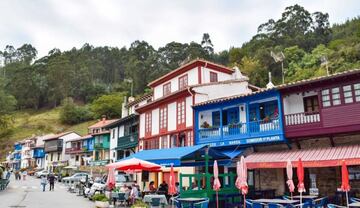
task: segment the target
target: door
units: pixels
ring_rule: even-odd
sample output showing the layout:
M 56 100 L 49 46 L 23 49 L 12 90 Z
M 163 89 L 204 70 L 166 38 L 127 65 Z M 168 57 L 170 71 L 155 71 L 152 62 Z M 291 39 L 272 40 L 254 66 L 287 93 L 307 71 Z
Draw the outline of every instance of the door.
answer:
M 240 108 L 237 107 L 233 108 L 227 109 L 227 122 L 228 126 L 230 124 L 237 124 L 239 121 L 239 109 Z

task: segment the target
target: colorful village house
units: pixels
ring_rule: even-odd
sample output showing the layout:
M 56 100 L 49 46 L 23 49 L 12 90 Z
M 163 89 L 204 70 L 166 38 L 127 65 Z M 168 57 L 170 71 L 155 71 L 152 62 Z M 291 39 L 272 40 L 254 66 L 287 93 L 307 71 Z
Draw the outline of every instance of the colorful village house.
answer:
M 138 139 L 139 119 L 139 115 L 135 112 L 135 108 L 146 104 L 152 101 L 152 92 L 137 99 L 132 98 L 130 96 L 128 100 L 125 96 L 122 106 L 122 117 L 117 121 L 110 124 L 106 127 L 110 128 L 110 158 L 111 162 L 115 162 L 131 155 L 138 151 Z
M 237 157 L 249 151 L 246 149 L 251 149 L 262 145 L 287 142 L 284 136 L 283 126 L 282 105 L 280 93 L 272 87 L 265 89 L 261 89 L 257 91 L 240 93 L 236 95 L 200 102 L 193 106 L 195 119 L 194 125 L 195 141 L 195 145 L 208 145 L 211 151 L 216 151 L 228 157 L 218 161 L 220 174 L 223 174 L 220 179 L 222 182 L 222 193 L 234 193 L 238 192 L 235 186 Z M 187 191 L 182 191 L 182 196 L 189 195 L 207 194 L 210 198 L 214 193 L 210 184 L 211 177 L 213 172 L 212 167 L 201 166 L 197 169 L 198 174 L 190 175 L 180 175 L 180 182 L 183 187 L 183 181 L 191 180 L 199 177 L 197 186 L 204 188 L 201 190 L 192 190 L 193 186 L 187 187 Z M 254 190 L 254 174 L 250 170 L 248 183 L 250 190 Z M 214 159 L 210 159 L 209 164 L 213 164 Z M 204 181 L 199 182 L 200 179 Z
M 86 160 L 86 158 L 92 157 L 92 156 L 94 149 L 94 139 L 92 135 L 87 135 L 77 138 L 75 138 L 67 142 L 66 141 L 65 150 L 65 154 L 66 154 L 70 155 L 69 164 L 69 166 L 73 167 L 77 167 L 79 168 L 83 166 L 87 166 L 89 164 Z
M 58 170 L 57 171 L 63 167 L 68 165 L 68 162 L 70 158 L 70 155 L 65 154 L 65 148 L 62 146 L 68 141 L 80 137 L 80 135 L 74 132 L 67 132 L 63 133 L 57 134 L 49 138 L 42 140 L 44 141 L 45 161 L 45 169 L 54 172 L 57 168 Z
M 234 70 L 205 60 L 198 59 L 188 63 L 153 81 L 149 85 L 153 91 L 153 96 L 152 101 L 142 106 L 137 107 L 136 110 L 139 114 L 139 152 L 129 157 L 135 157 L 159 164 L 168 167 L 172 164 L 175 166 L 176 180 L 178 180 L 180 172 L 186 174 L 194 174 L 195 172 L 193 165 L 184 165 L 182 160 L 193 160 L 199 153 L 204 151 L 206 145 L 194 146 L 194 119 L 192 105 L 211 99 L 215 99 L 221 97 L 225 93 L 229 95 L 234 95 L 242 92 L 249 93 L 259 89 L 248 83 L 248 78 L 242 75 L 238 69 Z M 163 168 L 161 173 L 151 173 L 147 175 L 138 176 L 138 181 L 148 182 L 153 180 L 157 186 L 163 181 L 169 182 L 169 168 Z
M 19 170 L 20 169 L 21 161 L 21 155 L 22 145 L 18 142 L 17 141 L 14 145 L 14 151 L 10 153 L 8 157 L 8 161 L 9 167 L 15 170 Z
M 88 132 L 93 138 L 94 144 L 94 148 L 92 156 L 92 161 L 90 161 L 90 165 L 95 166 L 103 166 L 109 163 L 110 161 L 110 132 L 108 127 L 105 127 L 119 120 L 117 119 L 108 120 L 105 118 L 101 118 L 103 119 L 89 127 L 88 128 Z
M 49 134 L 47 135 L 34 137 L 34 144 L 36 144 L 32 147 L 31 148 L 31 157 L 32 157 L 30 166 L 33 168 L 42 169 L 45 167 L 45 159 L 44 140 L 46 139 L 54 136 L 54 134 Z
M 281 85 L 275 88 L 280 92 L 282 99 L 285 136 L 289 140 L 289 145 L 276 144 L 257 147 L 255 151 L 247 156 L 248 167 L 254 171 L 255 189 L 276 189 L 276 195 L 281 195 L 289 191 L 284 179 L 286 175 L 285 170 L 286 162 L 289 158 L 296 168 L 296 161 L 301 157 L 305 170 L 305 180 L 306 194 L 317 194 L 331 197 L 337 195 L 341 198 L 342 192 L 337 192 L 337 188 L 341 186 L 341 177 L 340 166 L 343 159 L 349 167 L 349 175 L 351 188 L 350 196 L 354 196 L 356 192 L 360 190 L 359 178 L 360 174 L 360 136 L 359 132 L 360 126 L 360 70 L 351 70 L 326 76 Z

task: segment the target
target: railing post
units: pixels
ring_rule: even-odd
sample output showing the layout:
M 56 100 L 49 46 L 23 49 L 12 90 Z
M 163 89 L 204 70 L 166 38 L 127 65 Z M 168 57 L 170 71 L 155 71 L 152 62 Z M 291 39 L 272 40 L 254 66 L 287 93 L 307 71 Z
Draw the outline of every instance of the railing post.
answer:
M 248 101 L 245 103 L 246 107 L 245 105 L 246 109 L 246 134 L 250 135 L 250 114 L 249 107 L 249 103 Z
M 221 107 L 220 109 L 220 136 L 222 141 L 223 137 L 223 114 L 222 113 L 223 109 Z

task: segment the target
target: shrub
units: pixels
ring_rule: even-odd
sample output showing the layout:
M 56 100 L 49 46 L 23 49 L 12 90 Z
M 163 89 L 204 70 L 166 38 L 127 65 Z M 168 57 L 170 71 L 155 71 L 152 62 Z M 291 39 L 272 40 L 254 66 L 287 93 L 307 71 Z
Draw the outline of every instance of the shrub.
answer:
M 94 114 L 95 118 L 99 118 L 104 115 L 108 118 L 111 118 L 120 117 L 121 115 L 122 104 L 123 100 L 124 94 L 120 93 L 116 93 L 114 94 L 104 95 L 98 98 L 92 103 L 90 108 L 91 110 Z
M 86 106 L 79 106 L 75 104 L 71 98 L 66 98 L 62 103 L 62 105 L 60 113 L 60 119 L 62 123 L 73 125 L 71 124 L 77 124 L 82 122 L 87 121 L 92 119 L 92 114 Z
M 95 194 L 92 198 L 93 201 L 98 201 L 107 202 L 110 200 L 104 195 L 106 194 Z

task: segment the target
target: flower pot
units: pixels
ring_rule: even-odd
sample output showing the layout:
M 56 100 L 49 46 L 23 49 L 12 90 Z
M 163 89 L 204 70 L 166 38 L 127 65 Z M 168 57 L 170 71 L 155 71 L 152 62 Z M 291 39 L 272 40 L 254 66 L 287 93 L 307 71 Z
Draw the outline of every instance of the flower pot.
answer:
M 109 206 L 109 202 L 97 201 L 95 201 L 95 207 L 100 208 L 108 208 Z

